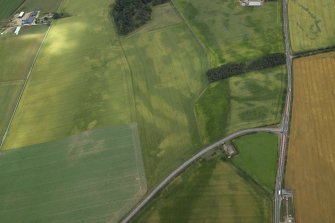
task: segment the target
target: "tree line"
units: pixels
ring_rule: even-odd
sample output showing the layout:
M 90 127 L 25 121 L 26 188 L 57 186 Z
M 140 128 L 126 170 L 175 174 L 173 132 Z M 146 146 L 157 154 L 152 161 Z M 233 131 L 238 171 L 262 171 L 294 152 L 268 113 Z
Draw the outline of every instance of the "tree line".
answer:
M 114 4 L 110 13 L 114 20 L 118 33 L 122 35 L 125 35 L 133 31 L 144 24 L 151 19 L 152 6 L 165 3 L 170 0 L 116 0 L 115 4 Z
M 206 73 L 208 78 L 208 82 L 213 82 L 233 76 L 242 74 L 247 72 L 259 70 L 276 66 L 285 64 L 286 62 L 286 57 L 284 53 L 275 53 L 273 54 L 267 55 L 250 62 L 248 64 L 243 62 L 239 63 L 230 63 L 222 65 L 218 67 L 209 69 Z

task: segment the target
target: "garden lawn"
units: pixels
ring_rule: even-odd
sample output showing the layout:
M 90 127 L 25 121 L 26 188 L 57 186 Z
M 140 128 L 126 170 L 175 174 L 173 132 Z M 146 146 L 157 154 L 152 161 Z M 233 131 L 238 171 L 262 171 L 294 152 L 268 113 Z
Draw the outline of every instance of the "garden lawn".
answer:
M 209 51 L 212 57 L 212 65 L 215 66 L 222 63 L 245 61 L 253 60 L 266 54 L 284 51 L 283 45 L 282 24 L 282 5 L 281 1 L 268 1 L 261 7 L 241 7 L 238 0 L 213 0 L 209 1 L 199 0 L 172 0 L 172 1 L 185 18 L 195 33 L 202 41 Z
M 232 160 L 235 165 L 249 176 L 265 189 L 271 193 L 273 192 L 275 188 L 276 172 L 277 168 L 278 148 L 278 139 L 277 135 L 272 134 L 268 133 L 258 133 L 250 135 L 244 136 L 233 140 L 233 143 L 239 152 L 238 156 L 234 156 Z

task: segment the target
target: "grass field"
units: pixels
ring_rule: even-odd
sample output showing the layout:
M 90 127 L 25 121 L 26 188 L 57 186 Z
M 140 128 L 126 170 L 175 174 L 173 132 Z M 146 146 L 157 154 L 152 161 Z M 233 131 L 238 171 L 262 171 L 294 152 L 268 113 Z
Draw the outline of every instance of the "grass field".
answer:
M 0 138 L 2 138 L 11 116 L 24 82 L 28 73 L 35 56 L 42 41 L 47 28 L 44 26 L 34 26 L 36 27 L 23 28 L 19 36 L 8 36 L 0 38 L 0 109 Z
M 311 50 L 328 47 L 331 46 L 335 46 L 335 27 L 334 25 L 335 15 L 333 6 L 334 2 L 333 0 L 320 0 L 316 1 L 304 0 L 288 0 L 289 6 L 289 18 L 290 36 L 293 50 L 296 52 Z
M 25 0 L 0 0 L 0 24 L 5 21 L 7 21 L 9 17 L 24 1 Z
M 61 8 L 73 16 L 58 21 L 52 26 L 33 71 L 32 75 L 19 106 L 5 144 L 5 149 L 15 148 L 58 139 L 90 129 L 135 121 L 139 123 L 141 142 L 149 186 L 153 186 L 173 169 L 196 152 L 201 146 L 193 110 L 193 105 L 199 93 L 205 88 L 206 80 L 204 73 L 207 68 L 207 57 L 180 18 L 169 4 L 159 6 L 153 14 L 153 20 L 137 32 L 126 38 L 122 38 L 123 49 L 108 19 L 108 6 L 110 2 L 106 0 L 98 3 L 77 1 L 65 1 Z
M 4 149 L 15 148 L 58 139 L 97 127 L 102 127 L 132 122 L 133 101 L 131 92 L 130 73 L 117 38 L 108 18 L 108 10 L 110 1 L 106 0 L 97 2 L 87 1 L 64 1 L 62 7 L 73 16 L 58 21 L 52 26 L 35 66 L 19 106 L 5 145 Z
M 224 162 L 218 157 L 213 157 L 208 160 L 203 160 L 195 164 L 178 177 L 153 200 L 137 217 L 133 222 L 160 223 L 178 222 L 183 223 L 187 222 L 198 223 L 208 222 L 215 223 L 224 223 L 239 222 L 248 223 L 271 222 L 272 216 L 272 202 L 270 197 L 256 185 L 252 182 L 245 179 L 239 175 L 239 171 L 228 162 Z
M 28 11 L 35 10 L 39 10 L 43 12 L 53 12 L 57 11 L 58 8 L 63 0 L 54 0 L 50 1 L 42 0 L 25 0 L 21 7 L 20 6 L 20 10 Z M 60 10 L 62 10 L 61 8 Z
M 328 53 L 294 60 L 293 70 L 294 78 L 294 93 L 292 117 L 287 166 L 285 179 L 286 187 L 293 189 L 297 222 L 311 223 L 314 222 L 332 222 L 335 217 L 334 209 L 335 205 L 335 190 L 332 189 L 335 182 L 335 152 L 334 148 L 335 138 L 334 139 L 335 131 L 335 102 L 334 97 L 335 75 L 335 53 Z
M 278 136 L 273 134 L 265 133 L 258 133 L 250 135 L 241 137 L 234 140 L 233 142 L 239 152 L 237 156 L 233 157 L 232 162 L 240 169 L 248 175 L 257 182 L 261 186 L 272 194 L 275 188 L 276 172 L 277 168 L 278 148 Z
M 0 82 L 7 81 L 23 80 L 25 79 L 39 47 L 44 37 L 47 27 L 45 26 L 36 26 L 32 27 L 24 27 L 21 32 L 19 36 L 8 36 L 0 38 Z
M 213 66 L 222 63 L 250 60 L 270 53 L 283 51 L 283 45 L 281 11 L 281 1 L 268 2 L 262 7 L 257 8 L 247 7 L 241 7 L 239 1 L 233 0 L 216 1 L 190 0 L 173 0 L 178 9 L 184 16 L 194 31 L 206 46 L 211 54 Z
M 146 186 L 136 125 L 124 125 L 111 128 L 86 132 L 57 141 L 32 146 L 20 149 L 9 150 L 1 154 L 0 161 L 0 218 L 2 222 L 116 222 L 139 200 L 146 190 Z
M 181 25 L 183 21 L 178 16 L 176 10 L 169 4 L 162 4 L 154 7 L 152 12 L 151 19 L 148 23 L 141 27 L 136 30 L 133 34 L 148 32 L 152 31 L 156 31 L 160 29 L 165 29 L 172 26 L 176 26 Z M 131 34 L 127 36 L 132 36 Z
M 4 134 L 12 114 L 12 112 L 15 106 L 17 101 L 17 97 L 18 97 L 22 87 L 23 83 L 23 81 L 19 81 L 15 82 L 8 82 L 10 83 L 4 82 L 5 83 L 0 82 L 0 134 L 0 138 L 2 139 L 3 134 Z
M 197 96 L 206 85 L 206 81 L 204 73 L 207 68 L 207 59 L 206 55 L 197 44 L 190 32 L 177 16 L 173 9 L 168 3 L 162 6 L 169 13 L 170 21 L 166 24 L 165 16 L 159 16 L 154 11 L 154 20 L 130 37 L 122 41 L 130 67 L 132 72 L 134 92 L 136 104 L 136 115 L 140 128 L 142 148 L 143 148 L 146 170 L 149 187 L 157 183 L 181 163 L 187 159 L 197 151 L 201 145 L 194 115 L 192 107 Z M 160 28 L 155 24 L 161 24 Z
M 195 106 L 195 112 L 197 116 L 197 123 L 204 143 L 208 144 L 217 140 L 229 133 L 243 129 L 268 125 L 279 124 L 284 101 L 286 85 L 286 70 L 284 66 L 277 67 L 249 73 L 223 80 L 218 82 L 212 83 L 204 93 L 200 97 Z

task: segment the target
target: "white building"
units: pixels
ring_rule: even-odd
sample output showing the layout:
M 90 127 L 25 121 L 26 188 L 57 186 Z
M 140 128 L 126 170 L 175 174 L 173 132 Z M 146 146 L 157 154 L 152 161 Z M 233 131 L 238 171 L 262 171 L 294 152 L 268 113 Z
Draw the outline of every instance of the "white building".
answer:
M 240 4 L 243 6 L 247 6 L 256 7 L 262 6 L 264 4 L 264 0 L 240 0 Z
M 14 32 L 17 36 L 18 35 L 20 31 L 21 27 L 22 26 L 18 26 L 18 28 L 17 26 Z
M 25 13 L 24 11 L 21 11 L 19 14 L 18 18 L 23 18 L 23 17 Z

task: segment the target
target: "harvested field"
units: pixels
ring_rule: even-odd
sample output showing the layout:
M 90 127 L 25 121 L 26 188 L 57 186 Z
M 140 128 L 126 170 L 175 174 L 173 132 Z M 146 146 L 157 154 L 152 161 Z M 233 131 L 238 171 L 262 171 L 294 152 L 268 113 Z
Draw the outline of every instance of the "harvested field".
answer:
M 274 125 L 279 123 L 281 119 L 281 114 L 283 106 L 286 87 L 286 70 L 284 66 L 279 66 L 273 68 L 252 72 L 222 80 L 211 84 L 196 102 L 195 109 L 199 130 L 204 143 L 208 144 L 221 138 L 225 135 L 243 129 L 268 125 Z
M 255 8 L 251 7 L 241 7 L 238 0 L 212 0 L 208 1 L 200 0 L 172 0 L 172 1 L 185 18 L 191 27 L 207 48 L 211 56 L 213 66 L 223 63 L 245 61 L 260 57 L 270 53 L 283 52 L 283 43 L 281 11 L 282 6 L 280 1 L 268 1 L 264 6 Z
M 199 46 L 187 28 L 173 10 L 170 4 L 166 4 L 159 7 L 158 10 L 162 10 L 162 8 L 170 14 L 170 18 L 169 25 L 158 28 L 155 24 L 159 21 L 165 18 L 165 16 L 160 16 L 154 11 L 155 16 L 151 22 L 144 26 L 136 33 L 122 40 L 122 42 L 132 74 L 133 86 L 136 105 L 136 117 L 139 124 L 141 141 L 149 187 L 153 186 L 180 164 L 193 155 L 201 146 L 201 142 L 199 136 L 193 111 L 194 102 L 202 90 L 206 85 L 206 78 L 204 74 L 207 67 L 207 59 L 206 55 Z
M 333 222 L 335 218 L 335 190 L 333 189 L 335 181 L 335 152 L 334 148 L 335 140 L 335 99 L 335 53 L 328 53 L 294 60 L 293 68 L 294 78 L 294 92 L 292 117 L 287 166 L 285 179 L 286 183 L 286 187 L 293 189 L 295 202 L 296 218 L 297 222 L 309 223 L 322 222 Z
M 327 47 L 331 46 L 335 46 L 335 28 L 334 23 L 335 19 L 334 6 L 334 0 L 319 0 L 315 1 L 307 0 L 288 0 L 289 6 L 289 20 L 290 36 L 292 44 L 293 51 L 297 52 L 318 49 Z
M 132 222 L 144 223 L 183 223 L 187 222 L 198 223 L 208 222 L 213 223 L 226 223 L 237 222 L 250 223 L 271 222 L 272 216 L 272 204 L 271 197 L 252 182 L 243 178 L 235 167 L 227 162 L 223 162 L 218 155 L 211 156 L 193 165 L 178 177 L 153 200 Z
M 271 194 L 274 192 L 275 187 L 276 173 L 277 169 L 278 149 L 278 136 L 274 134 L 266 133 L 257 133 L 238 138 L 233 140 L 233 142 L 237 149 L 239 153 L 238 155 L 233 157 L 232 161 L 238 168 L 244 172 L 254 180 L 261 186 Z
M 60 140 L 32 146 L 3 152 L 0 157 L 0 216 L 1 222 L 114 222 L 118 222 L 143 195 L 146 191 L 146 186 L 136 125 L 124 125 L 111 128 L 94 130 Z

